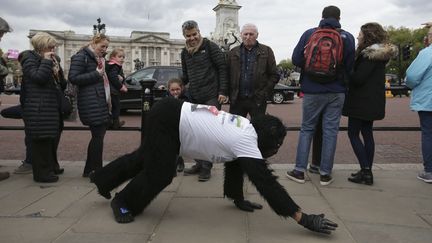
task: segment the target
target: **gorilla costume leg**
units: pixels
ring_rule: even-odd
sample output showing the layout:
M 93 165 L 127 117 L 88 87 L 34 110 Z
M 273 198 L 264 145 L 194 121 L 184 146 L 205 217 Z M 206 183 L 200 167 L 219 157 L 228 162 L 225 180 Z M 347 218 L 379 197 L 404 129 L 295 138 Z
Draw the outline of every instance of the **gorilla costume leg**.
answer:
M 241 210 L 249 212 L 253 212 L 256 209 L 262 209 L 262 205 L 246 200 L 244 200 L 243 189 L 244 177 L 244 173 L 241 167 L 240 163 L 235 162 L 228 162 L 224 164 L 225 168 L 224 187 L 224 195 L 233 200 L 235 205 Z
M 240 164 L 240 163 L 235 162 L 230 162 L 224 163 L 224 195 L 231 199 L 236 200 L 243 200 L 244 198 L 243 192 L 244 174 Z
M 146 164 L 140 172 L 127 184 L 125 188 L 116 195 L 117 198 L 124 202 L 127 207 L 132 213 L 134 215 L 140 214 L 149 203 L 167 186 L 171 183 L 174 176 L 174 172 L 176 168 L 176 154 L 168 151 L 165 153 L 158 157 L 150 156 L 151 161 L 146 159 Z
M 231 163 L 239 163 L 242 169 L 247 175 L 250 180 L 254 185 L 257 189 L 260 194 L 268 203 L 275 213 L 281 216 L 286 217 L 293 216 L 300 208 L 292 199 L 281 184 L 277 182 L 277 178 L 268 167 L 264 160 L 259 159 L 247 158 L 242 157 Z
M 118 185 L 123 181 L 133 177 L 123 190 L 117 193 L 111 204 L 116 221 L 120 223 L 127 223 L 133 221 L 133 216 L 141 213 L 150 202 L 167 186 L 171 183 L 175 174 L 176 166 L 176 159 L 179 152 L 180 145 L 179 136 L 179 125 L 182 102 L 173 98 L 165 98 L 155 104 L 148 114 L 147 118 L 143 144 L 138 150 L 132 153 L 121 157 L 100 170 L 95 172 L 95 182 L 99 183 L 109 189 Z M 101 179 L 105 176 L 110 179 Z M 112 179 L 115 182 L 107 182 Z
M 91 182 L 95 183 L 98 189 L 99 194 L 108 199 L 112 198 L 111 197 L 110 191 L 117 187 L 126 181 L 134 177 L 141 171 L 143 162 L 144 161 L 143 154 L 143 147 L 140 148 L 131 153 L 122 156 L 116 159 L 104 167 L 96 170 L 89 175 Z

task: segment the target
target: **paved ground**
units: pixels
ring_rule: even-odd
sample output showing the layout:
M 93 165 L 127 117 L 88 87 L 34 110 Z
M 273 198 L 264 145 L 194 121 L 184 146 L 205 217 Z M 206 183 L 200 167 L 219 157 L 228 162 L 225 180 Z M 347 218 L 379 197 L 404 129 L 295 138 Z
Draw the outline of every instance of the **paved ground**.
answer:
M 422 163 L 421 159 L 420 132 L 416 131 L 378 131 L 374 133 L 376 145 L 375 163 L 379 164 L 396 163 Z M 387 99 L 386 116 L 384 120 L 375 122 L 375 127 L 419 127 L 418 114 L 409 110 L 409 97 Z M 108 131 L 104 141 L 104 160 L 111 161 L 119 156 L 132 151 L 138 146 L 140 139 L 140 133 L 136 131 Z M 87 146 L 90 139 L 90 131 L 63 131 L 58 152 L 59 160 L 78 161 L 85 161 Z M 0 143 L 0 160 L 23 160 L 25 155 L 24 133 L 21 129 L 17 131 L 0 131 L 1 136 Z M 281 118 L 287 127 L 300 127 L 302 114 L 301 110 L 302 99 L 296 99 L 294 101 L 280 105 L 268 104 L 268 112 Z M 295 160 L 298 137 L 298 131 L 289 131 L 279 153 L 270 160 L 272 163 L 283 164 L 292 164 Z M 335 163 L 344 164 L 358 163 L 352 149 L 346 131 L 341 131 L 338 136 L 338 140 Z M 128 127 L 139 127 L 141 121 L 140 112 L 130 112 L 122 115 Z M 18 103 L 18 96 L 1 95 L 3 103 L 0 110 Z M 23 126 L 23 121 L 14 119 L 5 119 L 0 116 L 0 126 Z M 64 126 L 82 126 L 80 122 L 66 122 Z M 342 116 L 341 127 L 347 127 L 347 118 Z M 223 107 L 228 110 L 228 105 Z
M 283 175 L 290 165 L 272 165 L 276 172 L 280 177 L 280 181 L 305 212 L 314 213 L 322 212 L 339 224 L 339 228 L 330 236 L 322 235 L 311 232 L 298 225 L 291 219 L 285 220 L 275 215 L 250 184 L 246 186 L 246 197 L 265 205 L 264 209 L 251 213 L 246 213 L 235 208 L 232 203 L 222 197 L 222 173 L 221 166 L 217 165 L 213 171 L 213 177 L 209 182 L 199 183 L 196 177 L 179 175 L 133 223 L 122 225 L 115 223 L 107 200 L 98 195 L 93 184 L 80 176 L 83 168 L 82 162 L 61 162 L 66 171 L 57 184 L 39 184 L 32 181 L 31 175 L 13 175 L 7 180 L 0 182 L 0 242 L 29 242 L 33 243 L 60 242 L 107 242 L 153 242 L 158 243 L 223 242 L 256 243 L 279 242 L 388 243 L 430 243 L 432 238 L 432 184 L 427 184 L 416 179 L 416 172 L 422 168 L 419 164 L 390 164 L 376 165 L 374 169 L 375 185 L 371 186 L 353 184 L 346 180 L 347 175 L 354 171 L 355 165 L 336 165 L 334 172 L 335 182 L 327 187 L 320 186 L 318 176 L 311 174 L 311 180 L 302 185 L 289 180 Z M 17 161 L 0 160 L 0 171 L 14 171 Z
M 375 132 L 376 150 L 374 171 L 375 185 L 370 187 L 349 183 L 346 179 L 358 166 L 345 132 L 340 132 L 335 159 L 334 183 L 326 187 L 320 186 L 317 175 L 311 175 L 311 181 L 301 185 L 288 180 L 283 173 L 293 165 L 299 131 L 289 131 L 280 152 L 270 160 L 283 185 L 306 212 L 317 213 L 323 212 L 341 226 L 332 236 L 318 235 L 299 226 L 292 220 L 284 220 L 273 213 L 250 184 L 246 187 L 246 197 L 264 204 L 265 208 L 254 213 L 246 213 L 236 209 L 232 203 L 222 197 L 222 171 L 220 166 L 215 167 L 211 181 L 204 183 L 197 182 L 196 177 L 177 177 L 169 187 L 131 224 L 119 225 L 113 219 L 108 201 L 98 195 L 92 183 L 81 177 L 86 148 L 90 135 L 88 131 L 65 131 L 62 136 L 59 151 L 59 158 L 66 171 L 59 182 L 50 185 L 33 183 L 31 175 L 13 175 L 9 179 L 0 182 L 0 242 L 42 242 L 164 242 L 239 242 L 243 243 L 272 242 L 346 242 L 369 243 L 432 242 L 432 186 L 416 179 L 417 172 L 421 169 L 420 132 Z M 13 171 L 24 157 L 23 131 L 0 131 L 0 171 Z M 375 126 L 418 126 L 418 116 L 408 108 L 409 98 L 387 99 L 387 114 L 385 120 L 377 122 Z M 138 145 L 140 136 L 139 132 L 109 131 L 105 139 L 104 161 L 109 161 L 133 149 Z M 282 118 L 288 127 L 299 127 L 301 120 L 301 98 L 283 105 L 269 105 L 268 112 Z M 123 114 L 128 126 L 140 126 L 140 116 L 136 113 Z M 3 104 L 0 109 L 17 103 L 17 96 L 2 96 Z M 0 126 L 23 125 L 21 120 L 0 119 Z M 80 126 L 79 122 L 67 122 L 66 126 Z M 342 118 L 341 126 L 346 126 L 346 118 Z

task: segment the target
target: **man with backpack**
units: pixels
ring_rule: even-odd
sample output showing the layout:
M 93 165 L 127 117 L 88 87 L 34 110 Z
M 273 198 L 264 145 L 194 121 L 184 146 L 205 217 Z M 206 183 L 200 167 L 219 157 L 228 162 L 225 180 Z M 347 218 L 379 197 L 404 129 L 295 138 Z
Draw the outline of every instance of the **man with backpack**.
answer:
M 340 18 L 340 9 L 335 6 L 326 6 L 322 12 L 322 19 L 317 28 L 312 28 L 304 32 L 295 48 L 293 52 L 292 59 L 293 64 L 302 68 L 300 83 L 304 95 L 302 112 L 303 110 L 302 124 L 297 149 L 296 164 L 294 170 L 286 172 L 288 178 L 299 183 L 305 183 L 305 175 L 311 142 L 320 116 L 322 115 L 323 141 L 321 150 L 320 177 L 320 185 L 328 185 L 334 180 L 331 176 L 342 108 L 344 103 L 346 88 L 345 80 L 353 66 L 355 55 L 355 44 L 354 37 L 349 32 L 342 30 L 339 22 Z

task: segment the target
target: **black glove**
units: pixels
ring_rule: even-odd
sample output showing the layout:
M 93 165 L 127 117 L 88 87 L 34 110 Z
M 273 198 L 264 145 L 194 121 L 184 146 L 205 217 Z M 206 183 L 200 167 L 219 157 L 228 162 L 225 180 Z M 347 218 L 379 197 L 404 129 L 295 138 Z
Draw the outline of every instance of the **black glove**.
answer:
M 237 205 L 235 206 L 241 210 L 249 212 L 253 212 L 255 208 L 256 209 L 262 209 L 263 207 L 263 206 L 257 203 L 254 203 L 247 200 L 234 200 L 234 204 Z
M 316 215 L 312 215 L 314 214 L 308 215 L 302 212 L 302 217 L 298 223 L 308 229 L 312 231 L 318 232 L 321 233 L 329 234 L 339 226 L 335 223 L 325 218 L 324 219 L 325 214 Z

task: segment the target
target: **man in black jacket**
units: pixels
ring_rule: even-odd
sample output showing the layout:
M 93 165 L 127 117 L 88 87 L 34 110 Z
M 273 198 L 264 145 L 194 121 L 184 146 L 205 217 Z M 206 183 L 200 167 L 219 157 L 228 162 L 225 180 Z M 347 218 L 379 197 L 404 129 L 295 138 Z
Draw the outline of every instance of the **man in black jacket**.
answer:
M 182 24 L 182 31 L 186 41 L 185 46 L 181 53 L 181 57 L 183 76 L 183 83 L 189 86 L 189 93 L 191 98 L 191 102 L 199 104 L 205 104 L 214 106 L 220 109 L 222 103 L 227 101 L 228 87 L 228 83 L 226 65 L 224 55 L 220 49 L 216 44 L 201 36 L 197 21 L 189 20 Z M 212 165 L 209 161 L 196 160 L 196 164 L 184 171 L 185 175 L 199 174 L 199 181 L 206 181 L 210 179 Z

